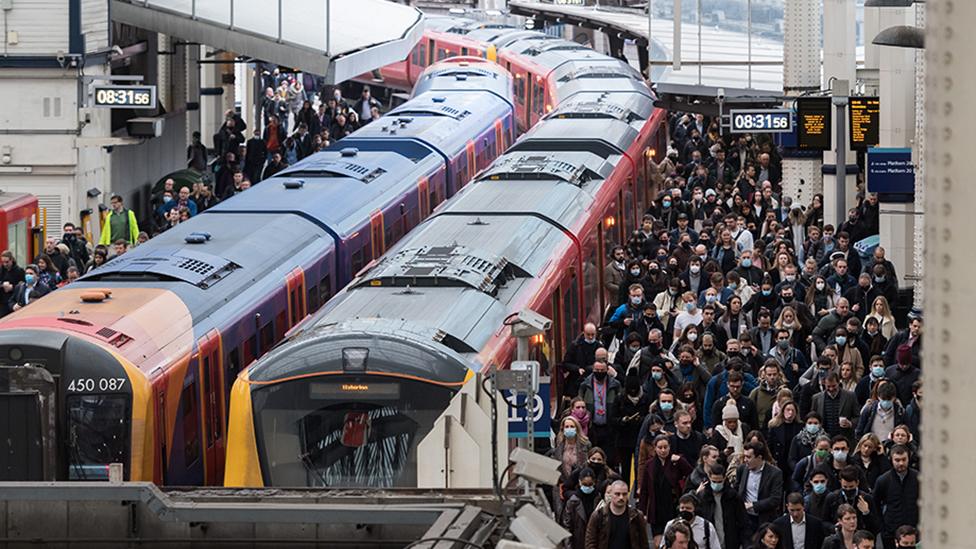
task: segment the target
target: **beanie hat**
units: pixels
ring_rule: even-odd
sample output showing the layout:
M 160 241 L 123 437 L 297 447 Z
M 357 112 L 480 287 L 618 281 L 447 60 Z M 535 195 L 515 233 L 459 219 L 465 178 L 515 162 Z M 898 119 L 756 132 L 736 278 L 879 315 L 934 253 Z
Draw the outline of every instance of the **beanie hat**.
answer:
M 728 405 L 723 408 L 722 413 L 722 419 L 723 421 L 731 419 L 739 420 L 739 411 L 735 405 Z

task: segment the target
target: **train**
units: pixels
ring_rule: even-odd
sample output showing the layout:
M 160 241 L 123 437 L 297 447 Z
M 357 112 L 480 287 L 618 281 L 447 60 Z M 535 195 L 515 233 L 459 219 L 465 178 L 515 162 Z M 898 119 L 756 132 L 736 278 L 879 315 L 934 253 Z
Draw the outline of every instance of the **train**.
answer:
M 36 255 L 43 249 L 44 244 L 43 223 L 38 198 L 34 195 L 28 193 L 8 192 L 0 191 L 0 250 L 7 250 L 12 253 L 17 264 L 22 267 L 31 262 Z
M 500 66 L 482 59 L 464 58 L 439 61 L 424 70 L 412 99 L 339 142 L 112 260 L 92 273 L 0 320 L 0 398 L 7 412 L 0 422 L 0 455 L 4 456 L 0 480 L 106 480 L 113 462 L 123 464 L 123 479 L 169 485 L 222 484 L 226 444 L 228 399 L 233 381 L 244 367 L 263 355 L 370 263 L 427 217 L 515 140 L 515 127 L 511 77 Z
M 417 486 L 417 448 L 455 394 L 476 372 L 508 367 L 517 351 L 505 320 L 527 308 L 552 319 L 552 329 L 531 341 L 530 356 L 544 365 L 554 364 L 588 321 L 598 321 L 607 304 L 602 287 L 609 251 L 633 231 L 653 198 L 646 173 L 648 161 L 666 148 L 667 130 L 665 112 L 654 107 L 654 95 L 637 72 L 623 62 L 539 33 L 513 29 L 483 28 L 459 36 L 460 44 L 478 38 L 484 51 L 495 51 L 500 64 L 516 73 L 516 113 L 523 112 L 522 126 L 542 119 L 450 201 L 353 280 L 348 287 L 289 334 L 289 338 L 237 376 L 231 399 L 225 486 L 404 487 Z M 435 42 L 439 57 L 447 42 Z

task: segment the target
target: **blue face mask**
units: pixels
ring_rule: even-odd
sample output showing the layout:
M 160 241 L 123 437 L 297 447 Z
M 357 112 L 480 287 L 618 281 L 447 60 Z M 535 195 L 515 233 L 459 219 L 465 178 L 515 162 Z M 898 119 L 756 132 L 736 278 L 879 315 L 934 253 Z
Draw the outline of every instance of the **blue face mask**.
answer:
M 807 424 L 805 428 L 808 433 L 813 434 L 817 433 L 820 429 L 819 425 L 817 424 Z
M 879 405 L 882 409 L 887 411 L 892 409 L 893 407 L 893 401 L 887 400 L 880 400 Z
M 665 412 L 671 411 L 673 408 L 673 403 L 671 402 L 661 402 L 660 405 L 661 410 Z
M 35 276 L 32 274 L 27 273 L 29 274 L 25 274 L 25 281 L 27 285 L 29 285 L 33 284 L 35 280 Z
M 663 378 L 663 374 L 662 372 L 654 371 L 656 372 L 652 372 L 652 377 L 655 381 L 659 381 Z
M 741 265 L 745 268 L 749 268 L 752 266 L 752 262 L 750 258 L 746 258 L 742 260 Z
M 669 200 L 664 200 L 666 201 L 662 201 L 662 206 L 665 208 L 669 208 L 671 205 L 671 201 Z
M 737 289 L 737 283 L 732 282 L 734 283 L 728 283 L 728 288 L 733 291 Z
M 565 428 L 564 431 L 564 436 L 567 438 L 575 438 L 577 433 L 575 428 L 570 427 L 572 428 Z
M 642 300 L 641 296 L 640 298 L 635 296 L 630 298 L 630 302 L 634 305 L 636 306 L 641 304 Z
M 873 377 L 881 379 L 884 375 L 885 371 L 884 367 L 880 366 L 876 366 L 871 368 L 871 370 Z
M 847 458 L 848 454 L 846 451 L 843 451 L 839 450 L 837 451 L 833 451 L 832 456 L 833 454 L 833 459 L 836 461 L 845 462 Z
M 845 336 L 836 336 L 835 339 L 836 343 L 840 346 L 845 346 L 847 342 L 847 337 Z
M 763 289 L 762 291 L 762 295 L 765 297 L 767 297 L 771 295 L 772 294 L 772 290 L 771 289 L 767 290 L 768 289 Z
M 710 482 L 710 487 L 713 492 L 720 492 L 723 490 L 724 486 L 724 482 Z
M 591 494 L 595 491 L 595 486 L 591 485 L 589 486 L 585 485 L 581 485 L 580 487 L 580 491 L 584 494 Z
M 689 312 L 691 312 L 695 307 L 694 303 L 693 302 L 689 302 L 685 304 L 685 310 Z
M 816 483 L 811 486 L 813 486 L 813 490 L 816 494 L 821 495 L 825 493 L 826 491 L 826 483 Z

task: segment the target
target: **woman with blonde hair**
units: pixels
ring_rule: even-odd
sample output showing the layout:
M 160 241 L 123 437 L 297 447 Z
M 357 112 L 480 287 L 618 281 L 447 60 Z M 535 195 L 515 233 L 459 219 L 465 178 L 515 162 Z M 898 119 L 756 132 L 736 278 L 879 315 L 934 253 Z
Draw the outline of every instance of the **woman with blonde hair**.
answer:
M 891 311 L 890 305 L 884 296 L 878 296 L 873 300 L 870 313 L 865 318 L 865 329 L 867 318 L 874 318 L 879 322 L 881 334 L 886 338 L 890 340 L 897 330 L 895 324 L 895 320 Z
M 556 434 L 555 446 L 548 455 L 561 463 L 559 468 L 560 477 L 552 497 L 552 501 L 554 508 L 560 511 L 575 486 L 576 480 L 573 474 L 577 469 L 587 464 L 588 454 L 591 449 L 591 443 L 583 433 L 580 422 L 571 415 L 567 415 L 560 421 L 560 428 Z
M 790 398 L 781 404 L 778 411 L 769 422 L 769 447 L 777 466 L 784 471 L 790 471 L 789 464 L 789 456 L 790 448 L 794 438 L 803 430 L 805 425 L 799 414 L 799 406 Z
M 874 434 L 869 432 L 863 435 L 857 444 L 851 457 L 849 458 L 848 463 L 860 469 L 863 473 L 868 485 L 873 486 L 878 477 L 887 471 L 891 466 L 889 461 L 885 455 L 884 448 L 879 438 Z

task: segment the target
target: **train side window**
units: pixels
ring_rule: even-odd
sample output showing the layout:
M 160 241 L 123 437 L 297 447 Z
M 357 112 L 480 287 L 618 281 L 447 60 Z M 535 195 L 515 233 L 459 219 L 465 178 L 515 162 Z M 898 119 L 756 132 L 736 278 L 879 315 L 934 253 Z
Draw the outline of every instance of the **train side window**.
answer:
M 287 319 L 288 321 L 287 311 L 283 310 L 277 314 L 274 323 L 274 341 L 277 342 L 282 340 L 288 328 Z
M 214 417 L 216 402 L 212 402 L 213 389 L 211 375 L 212 362 L 209 356 L 202 357 L 203 367 L 203 381 L 205 398 L 211 400 L 211 402 L 205 402 L 207 411 L 208 411 L 205 418 L 206 422 L 206 446 L 209 448 L 214 445 L 217 425 Z
M 200 452 L 199 437 L 198 399 L 196 389 L 196 381 L 183 389 L 181 398 L 183 402 L 183 414 L 182 421 L 183 425 L 184 451 L 184 462 L 186 466 L 190 466 L 199 459 Z
M 580 331 L 579 321 L 578 280 L 574 273 L 572 277 L 566 285 L 563 294 L 563 304 L 562 309 L 564 322 L 563 323 L 563 332 L 567 349 L 575 339 Z
M 599 295 L 600 288 L 598 278 L 598 249 L 596 233 L 594 230 L 591 234 L 586 245 L 586 259 L 583 264 L 584 276 L 584 299 L 589 301 L 583 304 L 587 317 L 584 321 L 591 321 L 599 324 L 600 320 L 599 315 L 600 300 Z
M 308 299 L 309 311 L 312 312 L 316 311 L 319 307 L 319 286 L 312 286 L 308 291 Z
M 26 265 L 30 262 L 28 256 L 28 240 L 27 219 L 21 220 L 8 225 L 8 239 L 9 249 L 14 255 L 15 261 L 20 265 Z
M 260 348 L 262 355 L 268 352 L 273 345 L 275 340 L 274 335 L 274 328 L 272 322 L 268 322 L 260 329 L 260 336 L 261 344 Z
M 325 305 L 332 295 L 331 284 L 331 279 L 327 273 L 320 282 L 319 287 L 319 300 L 321 305 Z
M 365 254 L 365 247 L 358 250 L 352 254 L 351 259 L 351 275 L 354 276 L 362 269 L 365 264 L 364 256 Z
M 227 366 L 230 374 L 228 377 L 228 388 L 233 384 L 234 380 L 242 369 L 241 355 L 241 351 L 240 347 L 236 347 L 229 352 L 227 359 Z

